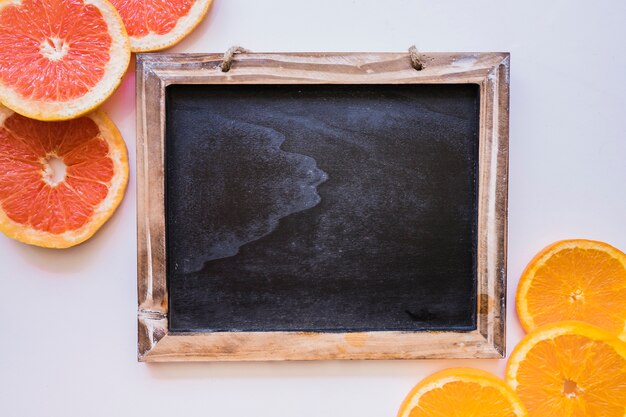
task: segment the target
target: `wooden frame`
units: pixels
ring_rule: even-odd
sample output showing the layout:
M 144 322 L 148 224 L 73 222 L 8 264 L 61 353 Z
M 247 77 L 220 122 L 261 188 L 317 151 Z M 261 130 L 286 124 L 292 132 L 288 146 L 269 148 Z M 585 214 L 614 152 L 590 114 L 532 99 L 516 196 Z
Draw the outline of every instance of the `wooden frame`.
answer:
M 220 71 L 221 54 L 137 54 L 137 164 L 138 256 L 138 355 L 139 361 L 364 359 L 471 358 L 502 358 L 505 354 L 505 322 L 508 154 L 509 53 L 425 53 L 421 55 L 425 69 L 416 72 L 407 53 L 245 53 L 237 55 L 230 72 Z M 455 84 L 474 83 L 480 86 L 478 232 L 477 263 L 477 329 L 469 332 L 374 332 L 352 333 L 253 332 L 176 333 L 168 332 L 168 292 L 166 278 L 166 257 L 164 189 L 165 87 L 171 84 L 299 84 L 412 84 Z

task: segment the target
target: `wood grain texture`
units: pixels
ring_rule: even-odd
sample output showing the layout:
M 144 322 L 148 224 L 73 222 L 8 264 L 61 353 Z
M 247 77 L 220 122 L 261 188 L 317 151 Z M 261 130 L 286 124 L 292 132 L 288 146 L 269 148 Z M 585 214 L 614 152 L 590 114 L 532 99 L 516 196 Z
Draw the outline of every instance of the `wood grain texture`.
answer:
M 139 361 L 232 360 L 382 359 L 451 358 L 502 358 L 505 353 L 505 319 L 508 155 L 509 55 L 505 53 L 422 53 L 423 71 L 413 69 L 407 53 L 248 53 L 237 55 L 230 71 L 225 73 L 220 70 L 221 54 L 137 54 L 137 118 L 138 302 L 138 339 Z M 344 333 L 255 332 L 169 333 L 167 324 L 168 300 L 166 273 L 164 186 L 165 88 L 171 84 L 299 84 L 478 84 L 480 89 L 479 169 L 477 275 L 478 285 L 477 314 L 477 330 L 468 332 L 390 332 Z

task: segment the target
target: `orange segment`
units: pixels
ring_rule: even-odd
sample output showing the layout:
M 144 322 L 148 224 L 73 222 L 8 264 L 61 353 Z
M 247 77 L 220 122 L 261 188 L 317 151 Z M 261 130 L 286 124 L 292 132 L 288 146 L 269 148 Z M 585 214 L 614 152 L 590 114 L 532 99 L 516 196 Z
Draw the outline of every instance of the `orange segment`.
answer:
M 173 45 L 181 40 L 199 24 L 206 14 L 212 0 L 110 0 L 121 15 L 129 35 L 133 52 L 142 52 L 160 50 Z
M 6 105 L 21 114 L 41 120 L 56 120 L 72 118 L 90 111 L 107 98 L 119 84 L 129 62 L 130 56 L 129 41 L 119 14 L 107 0 L 21 0 L 0 2 L 0 100 Z
M 544 326 L 527 335 L 514 350 L 507 364 L 507 382 L 513 387 L 532 417 L 558 416 L 583 416 L 622 417 L 626 414 L 626 344 L 607 331 L 583 322 L 569 321 Z
M 516 297 L 518 315 L 525 330 L 530 331 L 544 324 L 566 320 L 584 321 L 604 328 L 626 339 L 626 254 L 605 243 L 580 239 L 556 242 L 543 250 L 530 262 L 520 279 Z
M 117 129 L 103 112 L 95 112 L 77 119 L 68 121 L 46 122 L 29 119 L 0 106 L 0 229 L 8 236 L 24 242 L 40 246 L 61 248 L 75 245 L 87 239 L 112 215 L 122 198 L 128 178 L 128 163 L 125 145 Z
M 467 368 L 452 368 L 432 374 L 417 384 L 407 396 L 403 402 L 398 413 L 398 417 L 518 417 L 527 416 L 526 411 L 514 392 L 501 380 L 493 375 L 483 371 Z

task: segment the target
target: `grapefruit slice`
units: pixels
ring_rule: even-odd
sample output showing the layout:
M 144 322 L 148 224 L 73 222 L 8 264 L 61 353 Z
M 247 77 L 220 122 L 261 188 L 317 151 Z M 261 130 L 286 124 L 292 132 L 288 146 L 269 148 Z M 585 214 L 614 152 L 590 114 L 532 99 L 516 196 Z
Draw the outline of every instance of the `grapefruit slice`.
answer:
M 506 385 L 503 381 L 491 374 L 480 370 L 468 368 L 451 368 L 432 374 L 417 384 L 404 400 L 397 415 L 399 417 L 523 417 L 529 416 L 521 402 L 511 388 Z
M 130 38 L 132 52 L 143 52 L 160 50 L 178 43 L 202 21 L 208 10 L 212 0 L 111 0 L 112 4 L 117 8 L 123 20 Z
M 76 245 L 91 237 L 112 214 L 122 199 L 128 179 L 128 161 L 125 143 L 113 122 L 100 110 L 70 121 L 45 122 L 26 118 L 5 107 L 0 106 L 0 230 L 10 237 L 26 243 L 44 247 L 64 248 Z
M 517 346 L 512 353 L 507 364 L 507 381 L 524 404 L 531 417 L 569 417 L 573 416 L 624 417 L 626 413 L 626 344 L 607 331 L 583 322 L 567 321 L 545 325 L 528 334 Z
M 565 320 L 584 321 L 606 329 L 626 340 L 626 254 L 606 243 L 590 240 L 576 239 L 556 242 L 542 250 L 529 264 L 521 276 L 516 295 L 516 306 L 522 327 L 528 332 L 542 325 Z
M 112 94 L 119 84 L 128 66 L 130 58 L 130 45 L 122 20 L 113 6 L 105 0 L 0 0 L 0 101 L 9 108 L 27 117 L 42 120 L 60 120 L 74 118 L 91 111 Z

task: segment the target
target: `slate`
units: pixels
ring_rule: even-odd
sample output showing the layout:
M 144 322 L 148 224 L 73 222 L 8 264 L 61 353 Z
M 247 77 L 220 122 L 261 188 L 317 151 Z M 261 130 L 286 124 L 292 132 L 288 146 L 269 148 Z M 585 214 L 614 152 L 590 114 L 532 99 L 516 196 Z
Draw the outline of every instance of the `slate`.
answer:
M 293 331 L 468 330 L 476 328 L 476 287 L 477 185 L 479 86 L 469 85 L 174 85 L 167 87 L 166 116 L 166 233 L 170 331 Z

